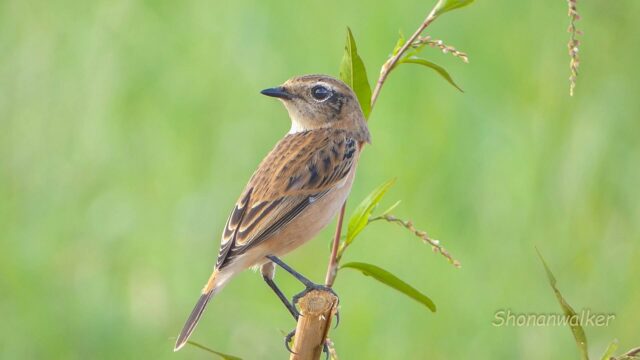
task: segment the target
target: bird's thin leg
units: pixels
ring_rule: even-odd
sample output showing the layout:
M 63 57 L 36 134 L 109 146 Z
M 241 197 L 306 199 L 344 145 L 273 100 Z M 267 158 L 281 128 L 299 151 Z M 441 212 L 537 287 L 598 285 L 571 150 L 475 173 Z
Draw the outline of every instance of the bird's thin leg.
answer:
M 298 294 L 294 295 L 291 302 L 289 302 L 271 279 L 267 280 L 267 277 L 263 274 L 265 281 L 269 284 L 292 314 L 296 313 L 295 318 L 298 319 L 299 313 L 295 306 L 299 300 L 301 298 L 309 292 L 313 290 L 329 291 L 330 292 L 339 299 L 339 298 L 332 288 L 322 285 L 314 283 L 293 269 L 277 257 L 272 255 L 268 255 L 267 258 L 293 276 L 305 286 L 305 290 L 304 290 Z M 293 353 L 289 345 L 295 333 L 295 329 L 285 337 L 285 345 L 288 350 Z M 329 356 L 328 348 L 326 342 L 323 346 L 323 351 Z M 337 312 L 336 316 L 338 320 L 336 324 L 339 323 L 339 316 Z M 291 304 L 293 309 L 289 308 L 288 304 Z
M 288 272 L 297 279 L 305 286 L 305 290 L 293 296 L 291 303 L 295 305 L 299 300 L 301 298 L 309 292 L 313 290 L 329 291 L 337 298 L 339 298 L 332 288 L 322 285 L 314 283 L 293 269 L 277 257 L 272 255 L 268 255 L 267 258 Z
M 272 255 L 268 255 L 267 258 L 276 264 L 296 278 L 299 281 L 308 288 L 310 287 L 319 286 L 293 269 L 277 257 Z
M 264 280 L 274 292 L 278 297 L 287 309 L 292 315 L 297 322 L 299 315 L 298 311 L 295 307 L 287 298 L 283 293 L 278 287 L 272 278 L 265 275 L 262 276 Z

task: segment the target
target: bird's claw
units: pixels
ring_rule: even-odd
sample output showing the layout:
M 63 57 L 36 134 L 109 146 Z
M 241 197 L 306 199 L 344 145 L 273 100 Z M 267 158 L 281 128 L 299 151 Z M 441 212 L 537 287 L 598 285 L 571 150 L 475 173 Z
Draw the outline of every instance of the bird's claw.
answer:
M 295 329 L 288 333 L 285 337 L 285 346 L 288 351 L 293 354 L 297 354 L 291 349 L 290 344 L 292 340 L 295 335 L 296 330 Z M 329 343 L 328 339 L 326 339 L 323 344 L 323 351 L 326 355 L 325 359 L 328 360 L 330 359 L 330 352 L 328 343 Z
M 285 336 L 285 346 L 288 351 L 293 354 L 295 354 L 295 352 L 291 349 L 290 344 L 292 340 L 292 339 L 295 335 L 296 330 L 295 329 L 293 330 Z
M 325 354 L 326 355 L 325 360 L 329 360 L 330 358 L 330 354 L 329 349 L 328 342 L 326 339 L 323 344 L 323 351 Z

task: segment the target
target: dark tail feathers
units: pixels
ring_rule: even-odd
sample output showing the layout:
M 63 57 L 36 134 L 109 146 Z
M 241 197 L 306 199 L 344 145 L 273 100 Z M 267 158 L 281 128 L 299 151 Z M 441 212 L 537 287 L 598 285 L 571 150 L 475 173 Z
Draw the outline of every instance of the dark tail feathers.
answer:
M 186 343 L 188 339 L 194 330 L 207 304 L 211 298 L 214 292 L 212 288 L 211 290 L 201 295 L 185 324 L 175 344 L 174 351 L 180 350 Z

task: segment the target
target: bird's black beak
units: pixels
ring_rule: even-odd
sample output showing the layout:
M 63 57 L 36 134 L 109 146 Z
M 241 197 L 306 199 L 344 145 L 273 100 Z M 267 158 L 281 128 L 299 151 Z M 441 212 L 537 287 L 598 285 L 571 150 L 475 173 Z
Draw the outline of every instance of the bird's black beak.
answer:
M 274 97 L 282 99 L 289 100 L 293 98 L 293 95 L 288 92 L 282 87 L 276 87 L 272 88 L 269 88 L 261 91 L 261 94 L 272 97 Z

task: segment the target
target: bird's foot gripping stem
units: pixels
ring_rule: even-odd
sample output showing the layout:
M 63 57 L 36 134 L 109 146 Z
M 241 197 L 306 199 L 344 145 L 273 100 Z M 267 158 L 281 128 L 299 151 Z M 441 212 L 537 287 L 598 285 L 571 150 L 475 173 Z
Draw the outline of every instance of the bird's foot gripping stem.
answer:
M 301 298 L 311 291 L 316 290 L 321 291 L 325 291 L 329 292 L 333 295 L 339 300 L 339 297 L 332 288 L 324 285 L 314 283 L 310 280 L 292 268 L 277 257 L 272 255 L 268 255 L 267 258 L 280 267 L 289 273 L 293 276 L 305 286 L 305 290 L 293 296 L 291 304 L 296 305 Z M 295 314 L 294 316 L 297 321 L 297 317 Z M 339 323 L 339 317 L 337 317 L 338 321 Z
M 277 257 L 272 255 L 267 256 L 267 258 L 274 263 L 293 276 L 305 286 L 305 289 L 301 292 L 293 296 L 292 300 L 289 302 L 280 291 L 276 291 L 276 293 L 287 307 L 297 321 L 299 321 L 299 317 L 305 315 L 300 313 L 296 307 L 301 300 L 312 291 L 318 291 L 331 294 L 331 297 L 335 298 L 328 303 L 324 300 L 325 304 L 334 304 L 329 307 L 335 309 L 336 325 L 336 328 L 339 323 L 340 318 L 337 309 L 337 301 L 339 301 L 339 297 L 332 288 L 324 285 L 314 283 L 304 276 L 294 270 Z M 290 345 L 295 335 L 296 330 L 292 330 L 285 338 L 285 346 L 289 352 L 294 353 Z M 329 348 L 326 340 L 323 344 L 323 351 L 329 359 Z M 304 304 L 301 308 L 305 308 Z M 320 297 L 325 299 L 326 297 Z M 314 300 L 308 300 L 314 302 Z

